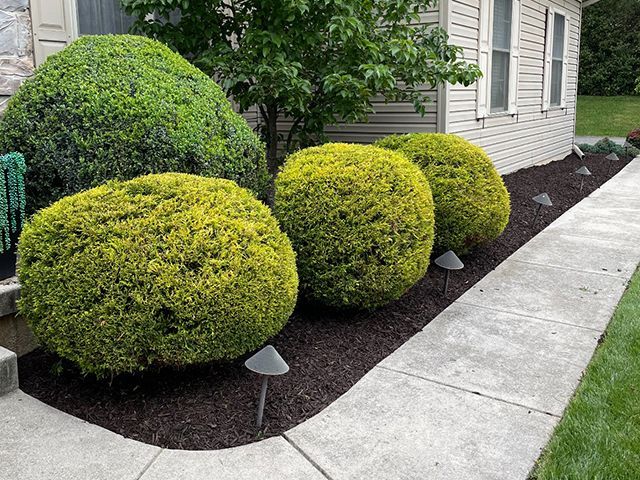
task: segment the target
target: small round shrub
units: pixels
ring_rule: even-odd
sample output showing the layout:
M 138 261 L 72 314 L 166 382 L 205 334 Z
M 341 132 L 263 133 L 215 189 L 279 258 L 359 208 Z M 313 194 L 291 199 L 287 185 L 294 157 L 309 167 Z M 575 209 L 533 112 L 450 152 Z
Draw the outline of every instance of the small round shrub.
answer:
M 402 153 L 419 166 L 425 174 L 431 187 L 434 200 L 436 221 L 434 250 L 439 252 L 452 250 L 459 254 L 466 254 L 474 247 L 495 239 L 502 233 L 508 223 L 510 214 L 510 197 L 502 180 L 489 157 L 482 149 L 455 135 L 447 134 L 410 134 L 399 136 L 395 135 L 379 140 L 375 145 Z
M 59 198 L 100 184 L 109 179 L 130 179 L 143 174 L 173 171 L 231 179 L 263 196 L 266 185 L 266 165 L 264 147 L 243 118 L 234 112 L 220 87 L 202 72 L 161 43 L 144 37 L 127 35 L 84 36 L 60 52 L 49 57 L 32 78 L 26 81 L 11 100 L 0 122 L 0 151 L 22 151 L 27 162 L 27 204 L 31 212 L 48 205 Z
M 434 219 L 432 197 L 428 183 L 419 169 L 401 155 L 371 146 L 340 144 L 328 144 L 298 151 L 289 157 L 276 180 L 274 213 L 296 249 L 302 294 L 310 301 L 340 308 L 375 308 L 398 298 L 424 275 L 428 266 L 433 240 Z
M 24 229 L 19 244 L 19 273 L 22 289 L 19 307 L 42 345 L 78 365 L 82 372 L 103 376 L 143 370 L 151 366 L 182 366 L 218 360 L 233 359 L 260 346 L 284 327 L 296 303 L 298 283 L 294 251 L 269 210 L 248 191 L 227 180 L 206 178 L 186 174 L 168 173 L 149 175 L 125 182 L 114 181 L 87 191 L 67 197 L 36 213 Z
M 640 150 L 635 147 L 626 148 L 619 144 L 611 140 L 607 136 L 593 144 L 579 144 L 578 146 L 582 151 L 584 153 L 601 154 L 603 155 L 613 153 L 619 156 L 632 156 L 634 157 L 640 154 Z
M 640 149 L 640 128 L 631 131 L 627 136 L 626 141 L 630 143 L 635 149 Z

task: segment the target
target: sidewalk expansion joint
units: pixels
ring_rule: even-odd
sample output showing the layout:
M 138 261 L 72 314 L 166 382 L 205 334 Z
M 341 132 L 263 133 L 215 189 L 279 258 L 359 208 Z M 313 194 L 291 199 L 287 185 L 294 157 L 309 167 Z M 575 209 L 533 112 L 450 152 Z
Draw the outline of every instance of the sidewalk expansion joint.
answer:
M 622 272 L 615 274 L 610 273 L 607 271 L 603 271 L 585 270 L 576 268 L 557 265 L 547 264 L 531 261 L 519 259 L 509 259 L 510 262 L 515 262 L 523 264 L 550 268 L 558 270 L 589 274 L 605 276 L 605 277 L 625 280 L 628 279 L 628 276 Z
M 575 238 L 593 240 L 602 240 L 602 237 L 596 234 L 581 234 L 573 232 L 571 233 L 567 233 L 563 231 L 557 231 L 553 223 L 544 230 L 538 233 L 537 235 L 548 235 L 553 234 L 566 235 Z M 623 246 L 634 245 L 631 241 L 621 240 L 616 240 L 611 243 L 616 243 Z
M 142 478 L 164 450 L 163 448 L 159 448 L 159 449 L 149 461 L 141 471 L 139 475 L 136 478 L 136 480 L 141 480 Z
M 504 309 L 500 309 L 483 305 L 479 305 L 474 303 L 463 301 L 458 299 L 454 301 L 454 305 L 456 303 L 472 307 L 484 309 L 488 310 L 522 317 L 551 323 L 555 324 L 559 324 L 573 327 L 594 332 L 600 334 L 604 333 L 601 329 L 584 326 L 556 320 L 552 319 L 539 317 L 527 314 L 515 312 Z
M 288 436 L 286 432 L 280 435 L 308 462 L 322 475 L 328 480 L 333 480 L 331 476 L 321 467 L 308 455 L 290 438 Z
M 448 388 L 479 396 L 496 401 L 539 413 L 545 415 L 558 419 L 562 416 L 547 411 L 541 410 L 537 408 L 514 402 L 497 397 L 485 394 L 481 392 L 457 386 L 422 376 L 409 373 L 380 365 L 373 368 L 378 368 L 408 376 L 439 385 Z
M 581 240 L 583 239 L 600 240 L 600 238 L 596 237 L 581 235 L 579 233 L 569 232 L 557 232 L 547 227 L 543 230 L 536 234 L 536 237 L 539 236 L 560 235 L 564 237 L 568 237 Z M 628 241 L 624 239 L 607 239 L 606 242 L 622 248 L 629 247 L 637 247 L 637 242 L 630 240 Z

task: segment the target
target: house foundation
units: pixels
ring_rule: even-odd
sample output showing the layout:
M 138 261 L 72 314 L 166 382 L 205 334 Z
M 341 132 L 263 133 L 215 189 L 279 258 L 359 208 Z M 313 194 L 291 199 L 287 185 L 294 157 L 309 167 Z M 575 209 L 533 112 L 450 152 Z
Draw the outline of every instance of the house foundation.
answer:
M 14 94 L 25 79 L 32 75 L 34 68 L 33 43 L 31 20 L 29 5 L 29 0 L 0 0 L 0 113 L 4 110 L 10 97 Z

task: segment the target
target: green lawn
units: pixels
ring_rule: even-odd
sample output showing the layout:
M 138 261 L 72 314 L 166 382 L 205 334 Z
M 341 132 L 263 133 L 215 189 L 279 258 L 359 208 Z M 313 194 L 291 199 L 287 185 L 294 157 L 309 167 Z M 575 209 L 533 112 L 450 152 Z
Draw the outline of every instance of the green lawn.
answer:
M 640 269 L 634 276 L 630 286 L 621 301 L 608 328 L 604 342 L 598 348 L 572 401 L 566 411 L 532 476 L 536 480 L 628 480 L 640 479 Z
M 640 127 L 640 96 L 597 97 L 593 96 L 578 96 L 576 136 L 596 136 L 625 137 L 632 129 Z

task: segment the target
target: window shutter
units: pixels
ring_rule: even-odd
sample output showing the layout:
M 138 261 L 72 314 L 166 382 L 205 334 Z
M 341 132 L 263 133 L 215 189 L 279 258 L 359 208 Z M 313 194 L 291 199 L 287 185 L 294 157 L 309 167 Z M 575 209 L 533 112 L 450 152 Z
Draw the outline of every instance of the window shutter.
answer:
M 520 40 L 521 6 L 521 0 L 514 0 L 512 5 L 511 46 L 511 51 L 509 71 L 509 85 L 508 112 L 513 115 L 517 114 L 518 82 L 520 58 Z
M 490 59 L 491 31 L 491 13 L 493 9 L 493 0 L 480 1 L 480 18 L 479 33 L 478 56 L 478 65 L 484 76 L 477 81 L 477 119 L 486 118 L 489 109 L 488 104 L 488 96 L 490 72 L 489 57 Z
M 34 48 L 34 53 L 36 66 L 44 62 L 47 56 L 56 52 L 62 49 L 76 37 L 75 6 L 75 0 L 31 0 L 31 10 L 33 26 Z
M 564 40 L 563 63 L 562 87 L 561 102 L 561 107 L 566 108 L 567 91 L 569 59 L 569 54 L 568 52 L 569 48 L 570 26 L 570 18 L 567 14 L 565 17 L 565 28 L 564 32 L 565 36 Z
M 543 67 L 543 82 L 542 105 L 542 110 L 545 111 L 549 110 L 550 100 L 550 90 L 552 63 L 553 34 L 554 16 L 554 10 L 551 8 L 547 10 L 546 34 L 544 60 Z

